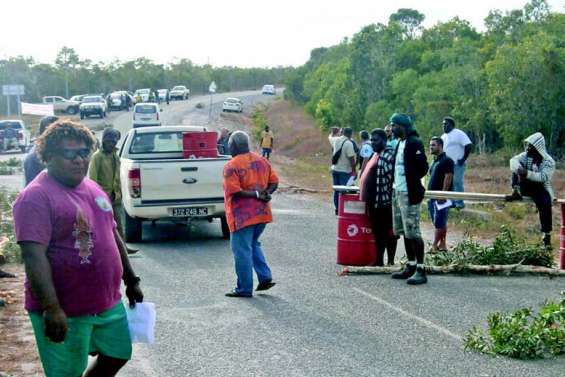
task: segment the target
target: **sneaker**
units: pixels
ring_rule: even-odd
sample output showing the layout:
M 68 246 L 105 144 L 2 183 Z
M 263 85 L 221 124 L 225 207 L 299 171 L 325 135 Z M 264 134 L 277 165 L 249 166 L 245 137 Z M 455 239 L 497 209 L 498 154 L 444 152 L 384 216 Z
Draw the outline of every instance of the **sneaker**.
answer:
M 259 283 L 256 289 L 256 291 L 264 291 L 269 289 L 276 285 L 276 283 L 270 280 L 268 281 L 267 281 Z
M 246 295 L 233 291 L 232 291 L 225 294 L 226 297 L 233 297 L 238 298 L 236 297 L 249 298 L 253 296 L 251 295 Z
M 409 278 L 415 273 L 416 269 L 416 265 L 414 265 L 406 264 L 403 270 L 393 273 L 391 276 L 392 279 L 407 279 Z
M 509 202 L 512 201 L 518 201 L 522 200 L 522 196 L 519 190 L 518 189 L 514 189 L 510 195 L 506 195 L 505 197 L 505 201 Z
M 407 280 L 407 284 L 414 285 L 424 284 L 427 283 L 427 279 L 425 269 L 421 267 L 417 267 L 415 273 Z
M 546 249 L 550 249 L 552 248 L 551 241 L 551 235 L 549 234 L 545 234 L 542 239 L 544 245 Z

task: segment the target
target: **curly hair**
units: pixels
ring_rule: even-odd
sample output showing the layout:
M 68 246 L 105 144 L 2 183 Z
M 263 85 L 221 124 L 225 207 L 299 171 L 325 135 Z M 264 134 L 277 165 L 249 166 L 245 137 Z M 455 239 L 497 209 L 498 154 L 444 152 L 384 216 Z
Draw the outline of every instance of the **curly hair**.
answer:
M 63 140 L 68 139 L 85 143 L 86 147 L 92 151 L 96 144 L 97 140 L 92 131 L 82 124 L 68 119 L 60 119 L 50 125 L 40 137 L 36 141 L 36 152 L 40 159 L 45 163 L 54 154 L 61 149 Z

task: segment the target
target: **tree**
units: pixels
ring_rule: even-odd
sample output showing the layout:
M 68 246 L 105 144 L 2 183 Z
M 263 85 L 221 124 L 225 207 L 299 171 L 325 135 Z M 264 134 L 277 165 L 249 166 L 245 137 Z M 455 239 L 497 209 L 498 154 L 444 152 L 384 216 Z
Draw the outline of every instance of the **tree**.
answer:
M 425 16 L 417 10 L 408 8 L 400 8 L 397 12 L 390 15 L 389 19 L 389 23 L 398 23 L 401 27 L 404 35 L 406 39 L 411 39 L 415 38 L 422 29 L 421 25 L 425 18 Z
M 69 99 L 69 71 L 74 69 L 80 64 L 80 60 L 78 55 L 73 48 L 71 48 L 64 46 L 57 54 L 55 62 L 59 68 L 63 70 L 64 74 L 65 82 L 65 97 Z

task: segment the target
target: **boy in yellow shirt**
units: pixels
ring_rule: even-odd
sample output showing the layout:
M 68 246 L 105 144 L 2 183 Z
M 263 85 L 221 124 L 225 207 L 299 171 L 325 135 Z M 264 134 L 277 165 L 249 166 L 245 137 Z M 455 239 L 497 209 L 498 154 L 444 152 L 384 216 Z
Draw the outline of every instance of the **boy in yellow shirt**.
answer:
M 271 154 L 274 143 L 274 136 L 272 132 L 271 130 L 270 132 L 269 126 L 265 126 L 265 128 L 261 136 L 260 146 L 262 149 L 262 156 L 268 159 L 270 158 L 270 154 Z

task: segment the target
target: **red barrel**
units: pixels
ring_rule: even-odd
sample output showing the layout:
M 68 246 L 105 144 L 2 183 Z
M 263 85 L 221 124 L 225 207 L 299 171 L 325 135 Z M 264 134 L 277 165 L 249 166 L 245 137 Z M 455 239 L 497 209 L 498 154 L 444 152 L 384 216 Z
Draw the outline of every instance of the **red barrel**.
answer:
M 359 194 L 340 194 L 339 201 L 338 221 L 337 244 L 337 264 L 353 266 L 364 266 L 375 265 L 377 261 L 377 255 L 375 247 L 375 242 L 368 214 L 366 208 L 365 202 L 359 200 Z
M 561 235 L 559 239 L 559 267 L 560 269 L 565 270 L 565 203 L 561 203 Z

